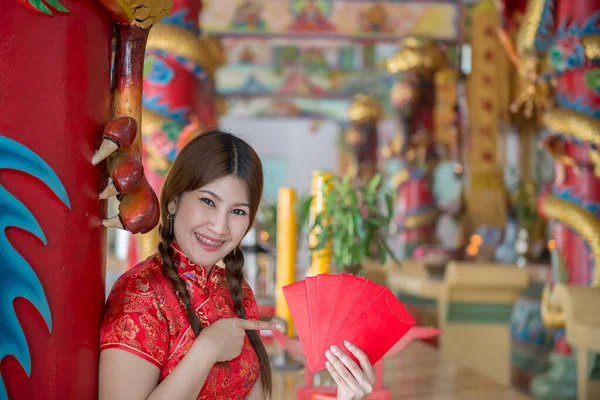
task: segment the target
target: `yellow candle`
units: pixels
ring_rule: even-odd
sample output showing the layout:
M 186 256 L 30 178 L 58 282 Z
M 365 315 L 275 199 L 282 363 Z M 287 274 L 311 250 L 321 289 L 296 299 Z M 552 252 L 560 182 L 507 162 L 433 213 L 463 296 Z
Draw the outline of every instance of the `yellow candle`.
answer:
M 313 225 L 317 215 L 323 211 L 325 207 L 325 198 L 331 189 L 330 181 L 333 176 L 330 172 L 314 171 L 312 177 L 312 194 L 313 198 L 310 210 L 310 224 Z M 311 252 L 311 264 L 309 273 L 313 276 L 329 272 L 331 257 L 329 243 L 326 248 Z M 318 244 L 317 235 L 320 228 L 316 228 L 311 231 L 309 238 L 309 246 L 312 248 Z
M 138 248 L 139 253 L 137 259 L 139 261 L 144 260 L 150 256 L 157 251 L 157 247 L 159 242 L 158 228 L 156 227 L 149 232 L 145 234 L 138 234 L 134 236 L 137 240 Z
M 295 279 L 295 269 L 297 234 L 297 219 L 294 207 L 296 196 L 295 189 L 284 187 L 279 189 L 278 193 L 277 216 L 277 245 L 276 290 L 276 316 L 280 318 L 287 323 L 287 333 L 289 337 L 293 337 L 294 333 L 293 323 L 290 312 L 283 294 L 282 287 L 294 283 Z

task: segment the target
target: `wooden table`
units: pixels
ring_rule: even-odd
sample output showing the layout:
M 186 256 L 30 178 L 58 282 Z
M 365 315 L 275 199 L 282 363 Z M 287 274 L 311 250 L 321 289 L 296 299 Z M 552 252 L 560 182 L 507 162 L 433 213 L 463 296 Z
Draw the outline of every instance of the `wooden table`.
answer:
M 385 360 L 385 386 L 391 389 L 393 400 L 407 400 L 526 400 L 530 398 L 512 389 L 503 386 L 476 372 L 460 366 L 453 362 L 445 359 L 436 349 L 422 342 L 414 342 L 398 355 Z M 273 400 L 296 400 L 296 388 L 302 384 L 303 372 L 290 372 L 274 371 L 273 378 Z

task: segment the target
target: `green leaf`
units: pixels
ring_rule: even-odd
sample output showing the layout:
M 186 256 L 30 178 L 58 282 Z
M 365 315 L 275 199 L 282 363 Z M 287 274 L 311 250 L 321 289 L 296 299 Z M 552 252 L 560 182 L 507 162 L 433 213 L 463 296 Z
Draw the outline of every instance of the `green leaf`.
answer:
M 390 257 L 396 262 L 398 262 L 399 261 L 389 246 L 384 238 L 382 238 L 380 243 Z
M 381 182 L 382 178 L 381 173 L 380 175 L 379 173 L 375 175 L 368 184 L 368 193 L 375 193 L 378 187 Z
M 354 224 L 356 229 L 356 233 L 358 237 L 362 240 L 365 238 L 365 234 L 364 223 L 360 213 L 358 213 L 354 215 L 354 220 L 355 218 Z
M 379 263 L 382 265 L 384 265 L 386 261 L 386 253 L 384 248 L 383 247 L 382 243 L 378 242 L 377 245 L 379 252 L 378 250 L 378 255 Z
M 298 203 L 299 204 L 298 211 L 298 231 L 303 232 L 305 227 L 309 220 L 310 213 L 310 209 L 313 197 L 309 195 L 305 198 L 301 199 Z
M 390 222 L 393 217 L 393 200 L 392 196 L 388 193 L 385 194 L 385 199 L 387 211 L 387 217 L 388 223 Z
M 58 0 L 46 0 L 46 4 L 47 3 L 52 7 L 58 11 L 61 12 L 67 13 L 70 11 L 62 5 Z
M 26 0 L 29 4 L 37 10 L 41 12 L 50 16 L 54 15 L 52 11 L 46 6 L 42 0 Z M 47 0 L 44 2 L 56 10 L 60 12 L 67 13 L 70 11 L 62 5 L 58 0 Z

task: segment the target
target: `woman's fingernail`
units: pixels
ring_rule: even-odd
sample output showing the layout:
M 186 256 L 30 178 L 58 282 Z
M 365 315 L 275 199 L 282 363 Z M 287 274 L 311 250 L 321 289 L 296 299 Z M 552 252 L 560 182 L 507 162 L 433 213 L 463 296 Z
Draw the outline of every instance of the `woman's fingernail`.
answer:
M 345 346 L 348 347 L 352 347 L 353 345 L 353 344 L 347 341 L 344 341 Z
M 328 349 L 325 354 L 327 358 L 330 358 L 328 359 L 332 358 L 333 355 L 332 354 Z
M 333 345 L 332 344 L 331 349 L 333 352 L 334 353 L 339 354 L 340 350 L 341 351 L 337 346 Z

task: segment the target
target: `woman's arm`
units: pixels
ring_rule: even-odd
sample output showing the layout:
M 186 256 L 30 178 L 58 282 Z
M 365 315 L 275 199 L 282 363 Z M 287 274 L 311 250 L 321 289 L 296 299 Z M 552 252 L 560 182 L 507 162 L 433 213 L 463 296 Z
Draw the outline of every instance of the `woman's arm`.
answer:
M 158 400 L 167 399 L 196 400 L 203 386 L 209 372 L 216 362 L 227 362 L 237 357 L 241 352 L 247 330 L 266 330 L 281 329 L 281 326 L 273 322 L 228 318 L 217 321 L 204 329 L 179 363 L 159 385 L 158 383 L 160 372 L 157 366 L 146 360 L 124 350 L 114 349 L 106 349 L 101 352 L 100 363 L 100 377 L 99 400 Z
M 249 394 L 246 400 L 266 400 L 265 397 L 261 379 L 260 378 L 260 374 L 253 388 Z
M 142 400 L 185 399 L 196 400 L 203 386 L 209 372 L 215 363 L 215 356 L 209 345 L 210 341 L 198 338 L 183 358 L 164 380 L 159 385 L 160 370 L 156 365 L 136 355 L 120 349 L 106 349 L 101 352 L 99 376 L 99 400 Z

